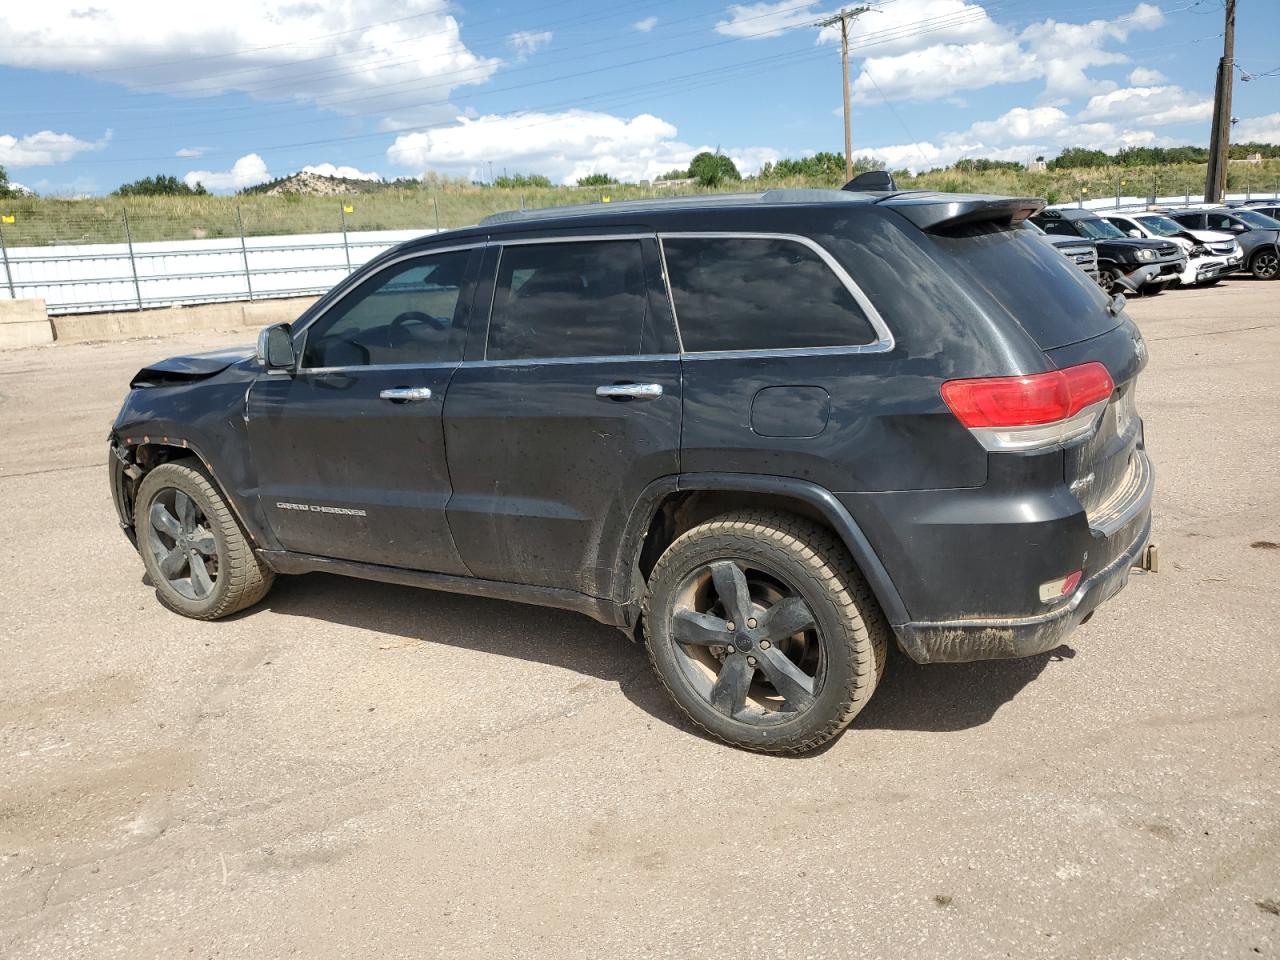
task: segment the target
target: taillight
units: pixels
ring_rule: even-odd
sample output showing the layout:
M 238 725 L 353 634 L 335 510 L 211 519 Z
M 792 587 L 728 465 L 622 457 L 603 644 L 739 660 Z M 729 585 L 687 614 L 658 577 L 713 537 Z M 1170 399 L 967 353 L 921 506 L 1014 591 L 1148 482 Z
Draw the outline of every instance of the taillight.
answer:
M 952 380 L 944 382 L 941 388 L 942 398 L 952 412 L 989 451 L 1010 451 L 1033 449 L 1066 442 L 1091 432 L 1115 388 L 1111 377 L 1104 365 L 1097 361 L 1035 375 Z

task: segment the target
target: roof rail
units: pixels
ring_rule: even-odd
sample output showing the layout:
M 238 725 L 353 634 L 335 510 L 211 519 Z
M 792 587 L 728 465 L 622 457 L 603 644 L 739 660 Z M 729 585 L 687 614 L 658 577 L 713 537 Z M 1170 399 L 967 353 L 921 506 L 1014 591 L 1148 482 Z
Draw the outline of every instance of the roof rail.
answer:
M 729 193 L 715 193 L 569 205 L 499 212 L 483 218 L 479 225 L 490 225 L 564 217 L 604 215 L 620 212 L 651 212 L 705 206 L 771 204 L 804 204 L 868 202 L 873 198 L 865 194 L 850 193 L 835 189 L 811 188 L 781 188 L 755 192 Z

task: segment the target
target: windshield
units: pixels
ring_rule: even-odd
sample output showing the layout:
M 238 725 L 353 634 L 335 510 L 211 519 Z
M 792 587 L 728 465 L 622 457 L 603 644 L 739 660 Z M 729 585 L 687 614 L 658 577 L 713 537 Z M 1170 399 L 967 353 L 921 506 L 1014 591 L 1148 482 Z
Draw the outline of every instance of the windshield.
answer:
M 1093 239 L 1102 239 L 1125 238 L 1126 234 L 1112 224 L 1100 218 L 1092 218 L 1090 219 L 1081 219 L 1075 221 L 1078 227 L 1084 234 Z
M 1155 234 L 1166 237 L 1175 236 L 1183 232 L 1184 228 L 1170 218 L 1162 216 L 1145 216 L 1136 219 Z
M 1233 213 L 1241 220 L 1253 227 L 1264 229 L 1280 229 L 1280 221 L 1254 211 L 1248 210 L 1237 210 Z

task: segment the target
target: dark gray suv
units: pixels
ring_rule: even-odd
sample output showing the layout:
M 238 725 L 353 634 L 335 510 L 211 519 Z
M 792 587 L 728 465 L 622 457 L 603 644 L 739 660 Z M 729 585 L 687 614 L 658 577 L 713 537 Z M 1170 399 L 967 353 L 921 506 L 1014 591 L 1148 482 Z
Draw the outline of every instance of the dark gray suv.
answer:
M 1133 398 L 1146 347 L 1122 305 L 1020 223 L 1042 205 L 1036 200 L 910 193 L 803 190 L 566 208 L 493 217 L 478 226 L 425 237 L 380 255 L 293 322 L 264 330 L 257 350 L 173 358 L 140 370 L 111 433 L 110 479 L 118 514 L 165 606 L 190 617 L 217 619 L 260 601 L 276 575 L 321 571 L 574 609 L 644 639 L 657 673 L 686 715 L 715 736 L 750 749 L 800 753 L 834 737 L 861 710 L 881 678 L 891 640 L 919 663 L 1022 656 L 1046 652 L 1125 583 L 1148 549 L 1152 475 Z
M 1259 280 L 1274 280 L 1280 277 L 1280 222 L 1256 210 L 1242 208 L 1212 208 L 1171 211 L 1167 215 L 1187 228 L 1219 231 L 1235 235 L 1241 246 L 1244 256 L 1244 268 Z

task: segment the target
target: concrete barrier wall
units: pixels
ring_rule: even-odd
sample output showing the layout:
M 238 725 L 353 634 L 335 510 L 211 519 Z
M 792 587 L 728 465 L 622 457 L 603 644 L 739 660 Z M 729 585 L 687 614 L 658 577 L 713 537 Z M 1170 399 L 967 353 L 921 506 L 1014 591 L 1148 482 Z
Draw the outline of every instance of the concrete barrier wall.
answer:
M 52 328 L 48 318 L 44 301 L 37 299 L 0 301 L 0 348 L 10 348 L 32 346 L 51 343 L 54 338 Z
M 273 323 L 293 321 L 316 300 L 315 296 L 250 302 L 227 302 L 137 311 L 61 315 L 46 321 L 46 327 L 51 325 L 57 342 L 77 342 L 126 339 L 188 333 L 227 331 L 243 329 L 255 330 Z

